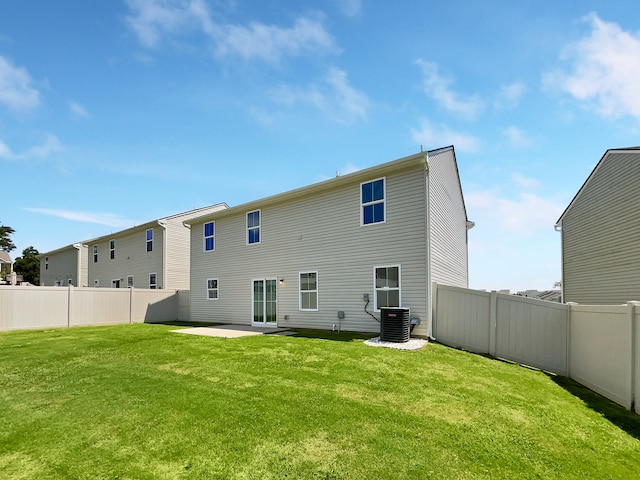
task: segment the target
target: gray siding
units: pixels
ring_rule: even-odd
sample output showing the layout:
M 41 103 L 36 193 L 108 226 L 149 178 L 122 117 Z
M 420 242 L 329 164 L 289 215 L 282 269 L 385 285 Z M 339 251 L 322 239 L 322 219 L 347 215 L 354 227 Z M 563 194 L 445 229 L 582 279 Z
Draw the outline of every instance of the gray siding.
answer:
M 640 152 L 608 152 L 562 217 L 563 281 L 564 301 L 586 304 L 621 304 L 631 300 L 640 300 L 640 202 L 639 188 L 640 182 Z
M 424 163 L 417 165 L 413 162 L 412 167 L 386 174 L 386 223 L 360 226 L 360 182 L 374 180 L 380 176 L 338 183 L 334 188 L 261 207 L 262 243 L 255 245 L 246 245 L 246 211 L 219 217 L 215 225 L 215 252 L 203 252 L 203 220 L 193 224 L 191 231 L 191 319 L 199 321 L 251 324 L 252 279 L 269 278 L 285 279 L 283 285 L 278 285 L 278 325 L 283 326 L 329 329 L 338 324 L 338 311 L 345 311 L 345 317 L 341 322 L 341 329 L 357 331 L 379 331 L 379 324 L 364 312 L 363 294 L 367 293 L 373 299 L 374 289 L 373 266 L 401 265 L 402 306 L 410 308 L 412 315 L 424 319 L 422 330 L 415 333 L 428 334 L 427 312 L 430 308 L 427 292 L 426 209 L 426 179 Z M 318 271 L 318 312 L 299 311 L 298 288 L 299 272 Z M 206 278 L 219 278 L 219 300 L 206 300 Z M 373 311 L 373 301 L 367 307 Z
M 142 227 L 138 230 L 128 232 L 124 235 L 120 232 L 111 237 L 104 237 L 94 242 L 87 243 L 89 268 L 88 275 L 88 283 L 90 287 L 94 287 L 94 280 L 99 280 L 99 287 L 111 287 L 112 280 L 120 279 L 120 288 L 127 288 L 127 276 L 134 275 L 134 288 L 149 288 L 149 273 L 157 273 L 157 280 L 158 288 L 164 288 L 163 267 L 163 253 L 164 245 L 163 228 L 157 224 L 153 227 L 154 233 L 153 251 L 146 252 L 146 227 Z M 109 245 L 111 239 L 115 239 L 115 258 L 111 260 Z M 98 245 L 98 262 L 93 261 L 93 245 Z
M 466 213 L 455 160 L 453 148 L 440 150 L 429 156 L 429 199 L 430 217 L 431 279 L 441 284 L 462 287 L 468 287 L 468 259 Z
M 87 285 L 87 248 L 80 245 L 79 249 L 71 245 L 67 247 L 50 253 L 43 254 L 40 261 L 40 286 L 55 286 L 56 284 L 67 287 L 69 279 L 74 287 Z

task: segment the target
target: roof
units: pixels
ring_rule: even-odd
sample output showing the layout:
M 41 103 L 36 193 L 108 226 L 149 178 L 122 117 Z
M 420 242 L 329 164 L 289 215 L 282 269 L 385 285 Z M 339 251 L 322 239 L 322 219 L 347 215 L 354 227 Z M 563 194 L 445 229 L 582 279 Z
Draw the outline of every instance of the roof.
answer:
M 203 212 L 213 209 L 225 209 L 229 207 L 225 202 L 216 204 L 191 210 L 160 218 L 123 230 L 118 231 L 105 235 L 69 245 L 38 255 L 38 258 L 42 258 L 46 256 L 61 252 L 73 248 L 78 248 L 82 245 L 97 243 L 106 239 L 112 239 L 129 235 L 133 233 L 151 228 L 157 225 L 161 225 L 168 220 L 178 219 L 182 217 L 186 219 L 197 215 Z
M 0 262 L 5 263 L 12 263 L 12 260 L 8 252 L 0 250 Z
M 423 165 L 428 170 L 428 156 L 448 150 L 454 150 L 453 145 L 425 152 L 421 152 L 395 160 L 351 173 L 306 186 L 242 204 L 222 210 L 196 217 L 184 222 L 187 225 L 199 224 L 209 220 L 221 218 L 239 213 L 253 210 L 267 206 L 304 197 L 313 194 L 333 189 L 339 186 L 356 182 L 417 166 Z M 460 181 L 458 173 L 458 183 Z
M 631 147 L 621 148 L 608 149 L 601 158 L 596 166 L 592 171 L 586 180 L 556 222 L 556 227 L 560 225 L 564 217 L 574 204 L 601 166 L 606 160 L 610 154 L 615 153 L 622 153 L 627 152 L 640 153 L 640 146 L 635 146 Z

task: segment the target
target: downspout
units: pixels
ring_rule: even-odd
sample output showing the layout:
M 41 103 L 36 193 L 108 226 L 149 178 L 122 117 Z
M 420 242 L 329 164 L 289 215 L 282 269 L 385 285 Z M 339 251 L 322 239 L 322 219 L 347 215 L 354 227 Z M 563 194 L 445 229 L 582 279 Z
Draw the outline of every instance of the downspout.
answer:
M 81 282 L 82 260 L 82 244 L 78 243 L 71 245 L 78 250 L 77 255 L 78 260 L 77 262 L 76 283 L 75 287 L 82 287 Z
M 554 230 L 560 233 L 561 239 L 561 279 L 560 283 L 561 283 L 560 287 L 561 293 L 561 303 L 565 303 L 565 295 L 564 288 L 565 284 L 564 277 L 564 237 L 562 229 L 562 220 L 554 225 Z
M 431 251 L 431 243 L 430 198 L 430 193 L 429 160 L 428 152 L 425 152 L 425 171 L 426 209 L 425 242 L 426 274 L 426 287 L 427 317 L 427 335 L 430 340 L 436 340 L 433 335 L 432 286 Z
M 161 288 L 166 290 L 168 277 L 167 276 L 168 269 L 167 266 L 167 232 L 166 223 L 158 219 L 158 225 L 162 228 L 163 238 L 162 264 L 162 284 Z

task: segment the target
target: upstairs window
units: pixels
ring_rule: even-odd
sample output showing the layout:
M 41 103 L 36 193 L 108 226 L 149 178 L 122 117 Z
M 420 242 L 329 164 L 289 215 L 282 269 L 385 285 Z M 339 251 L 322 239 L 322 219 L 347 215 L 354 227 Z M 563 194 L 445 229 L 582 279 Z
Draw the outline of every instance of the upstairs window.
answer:
M 204 233 L 204 251 L 215 251 L 215 222 L 204 223 L 203 231 Z
M 93 262 L 96 263 L 98 262 L 98 245 L 94 245 L 93 248 Z
M 48 270 L 49 266 L 49 257 L 47 257 L 49 256 L 45 257 L 45 270 Z
M 260 210 L 256 210 L 247 214 L 247 244 L 256 244 L 261 242 L 261 238 L 260 231 L 261 227 Z
M 381 223 L 385 222 L 385 178 L 379 179 L 361 184 L 361 224 L 364 225 L 375 223 Z
M 299 308 L 302 311 L 318 311 L 318 291 L 317 272 L 302 272 L 299 276 L 299 287 L 300 291 Z
M 146 251 L 148 252 L 152 252 L 153 250 L 153 229 L 147 229 L 146 232 Z
M 110 259 L 115 259 L 115 240 L 111 239 L 109 244 L 110 254 Z
M 401 302 L 400 265 L 386 266 L 374 267 L 374 289 L 375 293 L 374 300 L 375 301 L 374 308 L 377 312 L 382 307 L 401 307 Z

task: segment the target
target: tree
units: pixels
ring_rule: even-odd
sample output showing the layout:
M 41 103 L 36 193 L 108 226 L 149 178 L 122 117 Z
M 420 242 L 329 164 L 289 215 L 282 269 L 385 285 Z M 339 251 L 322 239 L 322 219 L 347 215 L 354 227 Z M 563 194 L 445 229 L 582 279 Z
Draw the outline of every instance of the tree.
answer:
M 40 267 L 40 262 L 37 257 L 39 254 L 38 250 L 31 246 L 23 250 L 22 257 L 15 258 L 14 267 L 14 272 L 19 275 L 22 275 L 24 281 L 35 285 L 39 285 Z
M 16 248 L 10 236 L 15 232 L 11 227 L 0 225 L 0 250 L 8 252 L 12 251 Z

